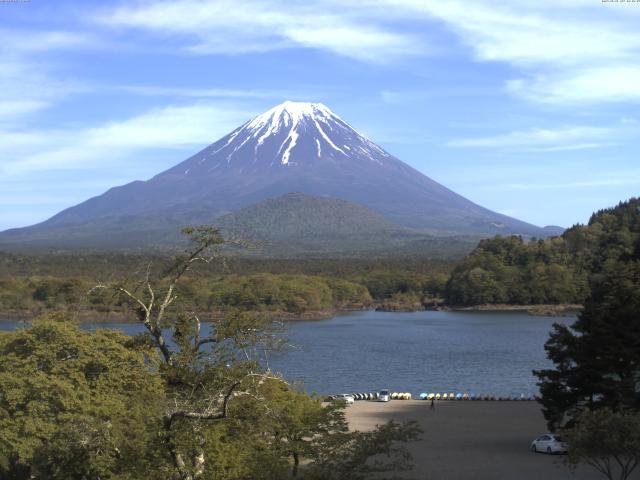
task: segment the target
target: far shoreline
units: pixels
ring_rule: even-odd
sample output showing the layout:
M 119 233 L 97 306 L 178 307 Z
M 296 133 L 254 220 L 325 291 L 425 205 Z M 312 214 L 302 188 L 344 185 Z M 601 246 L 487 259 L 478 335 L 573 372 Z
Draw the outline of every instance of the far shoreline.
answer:
M 579 304 L 545 304 L 523 305 L 497 304 L 479 304 L 481 305 L 449 307 L 450 311 L 482 311 L 489 312 L 493 311 L 498 312 L 514 312 L 523 311 L 535 316 L 572 316 L 578 313 L 583 309 L 583 305 Z
M 133 324 L 140 323 L 132 312 L 125 312 L 115 311 L 107 313 L 89 310 L 85 311 L 56 310 L 55 309 L 37 312 L 27 311 L 0 311 L 0 322 L 30 322 L 43 315 L 61 311 L 69 314 L 72 319 L 84 324 L 103 324 L 116 323 Z M 348 309 L 331 308 L 333 309 L 313 310 L 298 313 L 278 311 L 250 311 L 246 312 L 262 316 L 273 321 L 287 322 L 321 320 L 329 319 L 342 314 L 372 310 L 368 308 Z M 195 312 L 203 323 L 211 322 L 223 315 L 223 311 L 213 312 Z
M 337 316 L 366 311 L 374 311 L 390 313 L 408 313 L 424 311 L 495 312 L 524 312 L 533 316 L 563 317 L 575 315 L 582 310 L 583 306 L 578 304 L 548 304 L 526 305 L 494 304 L 484 304 L 469 306 L 448 306 L 428 307 L 416 308 L 414 304 L 403 306 L 406 308 L 386 308 L 382 305 L 374 305 L 368 308 L 332 308 L 302 312 L 266 311 L 249 311 L 249 313 L 259 315 L 274 321 L 286 322 L 327 320 Z M 131 312 L 102 312 L 87 310 L 78 312 L 69 311 L 70 316 L 81 323 L 92 324 L 127 323 L 134 324 L 139 322 Z M 47 311 L 0 311 L 0 322 L 29 322 L 40 316 L 60 310 L 51 310 Z M 222 310 L 211 313 L 199 312 L 198 314 L 202 322 L 210 322 L 222 315 Z

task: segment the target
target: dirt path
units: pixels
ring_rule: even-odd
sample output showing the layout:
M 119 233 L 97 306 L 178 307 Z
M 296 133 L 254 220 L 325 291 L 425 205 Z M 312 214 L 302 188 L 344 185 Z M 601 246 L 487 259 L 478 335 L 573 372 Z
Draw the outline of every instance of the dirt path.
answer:
M 472 479 L 477 480 L 593 480 L 602 479 L 601 475 L 587 466 L 573 472 L 559 462 L 560 457 L 529 452 L 531 441 L 537 436 L 547 431 L 538 403 L 534 402 L 439 402 L 433 411 L 429 409 L 429 401 L 392 401 L 387 403 L 359 401 L 347 408 L 347 418 L 352 429 L 366 430 L 392 419 L 399 421 L 417 420 L 424 431 L 422 440 L 411 445 L 410 450 L 414 457 L 416 468 L 402 477 L 408 478 L 438 480 Z M 632 478 L 640 480 L 640 470 Z

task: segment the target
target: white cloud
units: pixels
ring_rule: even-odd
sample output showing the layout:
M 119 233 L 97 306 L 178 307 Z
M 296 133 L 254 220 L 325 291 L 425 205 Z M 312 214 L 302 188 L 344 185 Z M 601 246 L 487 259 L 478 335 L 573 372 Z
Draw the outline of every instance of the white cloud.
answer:
M 45 108 L 50 104 L 42 99 L 30 99 L 14 100 L 4 97 L 6 98 L 0 98 L 0 118 L 12 117 L 22 116 Z
M 342 26 L 329 26 L 317 28 L 307 28 L 303 26 L 284 30 L 287 36 L 298 45 L 314 48 L 323 48 L 338 54 L 372 62 L 384 62 L 389 57 L 397 57 L 402 55 L 424 53 L 423 47 L 408 35 L 401 35 L 370 26 L 363 26 L 346 25 Z
M 119 148 L 145 148 L 151 146 L 155 148 L 174 148 L 211 142 L 249 118 L 246 113 L 209 104 L 196 104 L 187 106 L 171 106 L 154 110 L 124 121 L 111 123 L 100 127 L 89 129 L 84 132 L 85 140 L 89 144 L 106 148 L 112 147 Z
M 472 87 L 451 85 L 451 86 L 431 88 L 422 90 L 383 90 L 379 93 L 381 101 L 387 104 L 396 105 L 411 104 L 435 98 L 448 98 L 474 96 L 495 95 L 495 88 L 476 86 Z
M 115 86 L 104 86 L 99 88 L 109 89 L 144 96 L 182 97 L 187 98 L 206 99 L 210 98 L 223 99 L 267 99 L 277 101 L 284 99 L 297 99 L 306 100 L 316 98 L 321 94 L 321 89 L 314 88 L 313 93 L 306 91 L 289 88 L 281 90 L 249 89 L 217 88 L 205 88 L 177 87 L 154 85 L 117 85 Z
M 564 104 L 568 102 L 591 102 L 640 100 L 640 94 L 632 87 L 639 80 L 638 55 L 640 48 L 640 31 L 637 27 L 637 17 L 619 9 L 608 9 L 603 5 L 593 8 L 581 2 L 520 2 L 517 6 L 493 1 L 480 0 L 473 2 L 441 2 L 430 0 L 400 0 L 398 3 L 444 21 L 474 53 L 478 60 L 507 62 L 520 70 L 522 77 L 506 83 L 508 91 L 526 99 L 555 104 Z
M 586 102 L 612 101 L 623 102 L 640 100 L 640 91 L 637 87 L 640 83 L 640 65 L 610 65 L 591 68 L 566 71 L 553 74 L 542 74 L 530 79 L 520 79 L 507 82 L 507 87 L 509 91 L 525 98 L 551 104 L 561 104 Z
M 640 16 L 640 9 L 637 4 L 609 5 L 598 2 L 591 3 L 578 0 L 540 0 L 533 2 L 514 2 L 495 0 L 476 0 L 472 2 L 453 0 L 382 0 L 388 11 L 386 15 L 407 20 L 436 19 L 456 35 L 478 61 L 503 62 L 515 67 L 515 77 L 505 83 L 508 92 L 531 101 L 562 105 L 579 102 L 620 102 L 640 100 L 640 93 L 633 87 L 639 80 L 640 31 L 637 27 Z M 352 0 L 352 6 L 362 2 Z
M 172 96 L 185 97 L 208 98 L 266 98 L 274 95 L 270 92 L 265 92 L 257 90 L 240 90 L 212 88 L 192 88 L 170 87 L 151 85 L 122 85 L 114 88 L 125 92 L 148 96 Z
M 150 151 L 154 149 L 177 149 L 193 146 L 203 146 L 214 141 L 248 119 L 250 113 L 225 106 L 200 103 L 186 106 L 170 106 L 152 110 L 132 118 L 78 131 L 56 130 L 20 133 L 12 132 L 0 132 L 0 139 L 7 141 L 11 148 L 6 143 L 0 171 L 4 175 L 24 175 L 31 172 L 51 170 L 112 168 L 113 164 L 105 165 L 104 160 L 108 158 L 112 162 L 133 157 L 136 152 Z
M 48 108 L 73 93 L 85 92 L 89 89 L 84 83 L 72 78 L 52 73 L 56 70 L 46 56 L 38 54 L 47 54 L 55 50 L 80 49 L 94 48 L 102 43 L 92 34 L 68 31 L 43 31 L 23 29 L 5 29 L 0 29 L 0 124 L 4 123 L 13 125 L 27 116 Z
M 71 205 L 103 192 L 108 188 L 134 180 L 147 178 L 185 159 L 197 149 L 214 141 L 251 117 L 251 113 L 219 102 L 215 104 L 202 103 L 153 109 L 135 117 L 78 130 L 55 130 L 9 131 L 0 129 L 0 142 L 4 152 L 0 160 L 0 229 L 27 225 L 40 221 Z
M 602 147 L 612 144 L 607 139 L 611 137 L 613 131 L 609 128 L 582 126 L 573 126 L 554 129 L 546 129 L 536 128 L 520 131 L 515 131 L 499 135 L 452 140 L 446 143 L 448 147 L 505 148 L 548 151 L 576 150 Z
M 8 53 L 12 55 L 39 52 L 48 52 L 54 50 L 94 48 L 101 43 L 96 36 L 84 32 L 62 31 L 48 31 L 9 29 L 0 29 L 0 51 Z
M 37 62 L 24 59 L 11 59 L 7 60 L 0 60 L 0 123 L 13 124 L 27 115 L 47 108 L 71 94 L 87 91 L 88 87 L 75 79 L 71 78 L 62 79 L 54 77 L 45 66 Z
M 630 125 L 634 126 L 640 124 L 640 122 L 638 119 L 631 117 L 623 117 L 619 120 L 622 125 Z
M 425 0 L 390 0 L 391 4 L 441 20 L 459 36 L 465 44 L 471 48 L 480 60 L 502 61 L 525 66 L 542 64 L 560 66 L 624 59 L 632 59 L 636 50 L 640 47 L 640 35 L 636 33 L 635 24 L 617 15 L 608 15 L 605 11 L 592 12 L 583 4 L 581 9 L 571 8 L 578 4 L 563 5 L 559 3 L 531 2 L 515 3 L 479 0 L 473 2 Z
M 640 32 L 637 28 L 640 11 L 636 4 L 624 7 L 573 0 L 541 0 L 534 2 L 435 0 L 321 0 L 314 2 L 261 0 L 204 2 L 193 0 L 158 0 L 133 5 L 124 3 L 115 9 L 105 10 L 95 18 L 99 23 L 117 28 L 136 28 L 176 40 L 183 50 L 195 54 L 262 52 L 293 47 L 316 48 L 363 61 L 380 63 L 403 56 L 429 53 L 450 49 L 450 45 L 435 45 L 430 33 L 434 21 L 454 33 L 479 62 L 503 62 L 515 67 L 514 77 L 504 84 L 508 92 L 529 100 L 558 104 L 581 101 L 600 102 L 639 100 L 640 94 L 613 84 L 623 81 L 631 86 L 637 78 Z
M 228 0 L 205 2 L 190 0 L 158 1 L 135 6 L 125 5 L 95 17 L 99 23 L 115 27 L 127 27 L 148 30 L 163 35 L 181 36 L 186 51 L 196 54 L 236 54 L 252 52 L 260 52 L 297 47 L 324 49 L 341 55 L 366 61 L 383 62 L 400 55 L 411 55 L 425 52 L 424 47 L 415 36 L 392 28 L 385 28 L 379 21 L 372 19 L 362 8 L 348 8 L 344 5 L 331 7 L 330 2 L 311 3 L 295 1 L 284 3 L 256 0 L 239 2 Z
M 617 142 L 591 142 L 577 143 L 564 145 L 560 145 L 547 147 L 532 147 L 526 150 L 537 152 L 556 152 L 578 150 L 585 150 L 615 146 L 619 145 Z

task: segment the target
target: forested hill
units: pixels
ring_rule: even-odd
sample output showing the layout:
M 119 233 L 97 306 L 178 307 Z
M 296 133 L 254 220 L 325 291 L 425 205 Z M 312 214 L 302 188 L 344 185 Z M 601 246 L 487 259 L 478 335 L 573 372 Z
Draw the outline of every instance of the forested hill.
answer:
M 407 257 L 335 258 L 299 258 L 287 259 L 231 257 L 225 264 L 229 270 L 217 263 L 201 266 L 193 277 L 183 282 L 180 299 L 196 311 L 205 312 L 231 307 L 272 314 L 300 315 L 315 311 L 327 312 L 347 308 L 418 309 L 441 302 L 443 296 L 450 307 L 486 304 L 536 305 L 547 304 L 582 304 L 589 291 L 589 281 L 597 280 L 596 275 L 608 268 L 613 269 L 636 249 L 640 256 L 640 199 L 632 199 L 615 207 L 595 213 L 587 225 L 576 225 L 558 237 L 528 242 L 519 237 L 498 237 L 480 242 L 473 252 L 456 265 L 449 261 Z M 146 257 L 141 255 L 107 254 L 58 254 L 29 256 L 0 253 L 0 318 L 31 317 L 53 310 L 86 311 L 88 318 L 95 313 L 119 313 L 123 308 L 98 298 L 87 298 L 86 292 L 105 279 L 122 279 L 151 264 L 159 273 L 169 267 L 171 259 L 162 256 Z
M 289 193 L 256 203 L 214 220 L 214 225 L 220 228 L 225 238 L 239 238 L 253 246 L 235 253 L 264 257 L 350 257 L 419 255 L 432 258 L 459 258 L 471 251 L 481 236 L 452 236 L 440 237 L 431 235 L 424 231 L 399 226 L 369 209 L 355 203 L 335 198 L 311 196 L 300 193 Z
M 590 275 L 600 272 L 610 263 L 622 260 L 640 248 L 640 198 L 633 198 L 612 208 L 600 210 L 592 215 L 587 225 L 576 225 L 564 232 L 561 236 L 527 242 L 520 237 L 498 237 L 481 241 L 476 249 L 453 270 L 446 289 L 447 304 L 453 305 L 507 304 L 582 303 L 588 293 L 588 279 Z

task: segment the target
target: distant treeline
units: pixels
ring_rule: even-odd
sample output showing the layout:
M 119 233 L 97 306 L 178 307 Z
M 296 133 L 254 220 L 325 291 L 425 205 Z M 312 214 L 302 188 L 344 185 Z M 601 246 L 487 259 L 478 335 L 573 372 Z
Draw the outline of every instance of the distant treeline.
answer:
M 231 259 L 225 270 L 219 265 L 200 269 L 190 278 L 182 283 L 178 292 L 178 300 L 182 306 L 201 312 L 218 312 L 230 308 L 250 311 L 295 314 L 336 310 L 370 308 L 375 304 L 396 305 L 411 304 L 420 307 L 422 298 L 443 295 L 451 264 L 426 260 L 311 260 L 245 260 Z M 127 307 L 98 290 L 88 294 L 100 282 L 127 281 L 122 272 L 126 272 L 128 279 L 139 277 L 149 264 L 155 272 L 163 272 L 171 262 L 162 256 L 147 260 L 137 256 L 108 255 L 82 256 L 19 257 L 12 255 L 3 255 L 0 280 L 0 316 L 32 316 L 54 310 L 93 312 L 100 314 L 125 312 Z
M 417 256 L 350 258 L 268 258 L 228 256 L 223 263 L 212 263 L 199 266 L 196 273 L 201 276 L 221 275 L 230 273 L 242 275 L 255 273 L 296 274 L 343 277 L 343 278 L 382 273 L 400 273 L 449 272 L 455 265 L 454 261 Z M 167 267 L 171 262 L 170 256 L 164 255 L 133 253 L 61 253 L 55 252 L 26 255 L 0 252 L 0 277 L 49 276 L 57 276 L 76 277 L 89 276 L 102 279 L 128 274 L 145 267 L 150 263 L 159 268 Z
M 527 242 L 519 237 L 499 237 L 481 241 L 477 248 L 453 269 L 446 287 L 447 304 L 456 305 L 499 304 L 537 304 L 582 303 L 588 294 L 588 279 L 590 275 L 597 275 L 608 262 L 613 262 L 634 251 L 640 239 L 640 199 L 632 199 L 612 208 L 601 210 L 592 215 L 587 225 L 577 225 L 567 230 L 559 237 Z
M 529 241 L 513 236 L 482 240 L 473 252 L 459 262 L 420 258 L 322 259 L 264 259 L 231 257 L 225 264 L 210 264 L 199 270 L 180 286 L 179 299 L 182 304 L 200 312 L 216 312 L 231 308 L 263 312 L 298 314 L 313 311 L 366 308 L 377 306 L 387 309 L 420 308 L 424 305 L 444 302 L 451 306 L 494 304 L 532 305 L 541 304 L 581 304 L 588 294 L 589 276 L 598 274 L 606 264 L 632 252 L 640 240 L 640 199 L 632 199 L 615 207 L 595 212 L 587 225 L 575 225 L 559 237 Z M 87 294 L 97 283 L 137 277 L 149 266 L 157 273 L 167 269 L 171 262 L 168 257 L 131 254 L 57 254 L 26 256 L 0 253 L 0 316 L 33 315 L 52 310 L 116 312 L 127 310 L 114 300 L 98 293 Z

